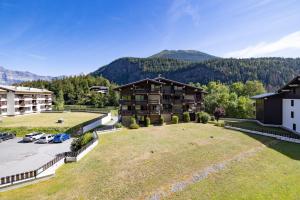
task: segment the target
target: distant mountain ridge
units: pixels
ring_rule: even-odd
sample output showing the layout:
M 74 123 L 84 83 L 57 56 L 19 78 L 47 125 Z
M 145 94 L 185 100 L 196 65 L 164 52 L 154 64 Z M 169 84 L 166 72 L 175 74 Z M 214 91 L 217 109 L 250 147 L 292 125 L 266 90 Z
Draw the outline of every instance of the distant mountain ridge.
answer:
M 218 57 L 205 53 L 199 51 L 193 50 L 164 50 L 160 52 L 149 57 L 150 58 L 165 58 L 181 60 L 188 61 L 196 62 L 205 61 L 218 58 Z
M 159 74 L 165 77 L 186 83 L 193 82 L 198 82 L 202 84 L 206 84 L 211 81 L 219 81 L 223 83 L 230 83 L 239 81 L 244 82 L 248 80 L 259 80 L 264 83 L 268 91 L 272 91 L 281 87 L 294 77 L 300 74 L 300 58 L 281 58 L 277 57 L 255 58 L 242 59 L 228 58 L 221 58 L 214 56 L 207 60 L 201 61 L 195 61 L 192 59 L 187 59 L 188 55 L 183 57 L 182 51 L 163 51 L 147 58 L 133 58 L 131 57 L 119 58 L 91 73 L 91 75 L 98 76 L 102 76 L 118 84 L 124 84 L 146 78 L 153 78 L 159 75 Z M 190 57 L 193 57 L 194 52 L 185 50 L 184 54 L 191 52 Z M 172 57 L 177 57 L 177 59 L 171 58 Z
M 10 85 L 26 81 L 41 80 L 50 80 L 54 78 L 50 76 L 41 76 L 30 72 L 24 71 L 20 71 L 10 70 L 0 66 L 0 84 L 3 85 Z

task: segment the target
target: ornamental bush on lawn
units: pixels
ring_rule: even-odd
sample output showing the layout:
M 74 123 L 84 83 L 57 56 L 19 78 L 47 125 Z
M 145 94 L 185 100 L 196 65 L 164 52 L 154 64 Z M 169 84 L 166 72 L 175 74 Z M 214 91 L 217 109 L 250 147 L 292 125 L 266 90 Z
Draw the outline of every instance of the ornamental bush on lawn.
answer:
M 130 124 L 129 128 L 132 129 L 137 129 L 141 127 L 136 123 L 134 124 Z
M 210 116 L 210 120 L 213 121 L 215 121 L 215 117 L 214 116 Z
M 179 122 L 179 117 L 175 115 L 173 115 L 172 118 L 172 123 L 174 124 L 178 124 Z
M 133 115 L 130 119 L 130 124 L 136 124 L 136 120 L 134 116 Z
M 146 121 L 146 127 L 149 127 L 151 125 L 151 121 L 149 117 L 146 117 L 145 123 Z
M 200 112 L 200 122 L 205 124 L 209 121 L 210 117 L 210 115 L 208 113 L 204 112 Z
M 216 107 L 213 114 L 214 114 L 216 120 L 219 121 L 220 118 L 224 116 L 225 116 L 225 109 L 221 107 L 217 107 L 217 109 Z
M 160 116 L 159 120 L 159 124 L 162 125 L 164 125 L 164 117 L 162 116 Z
M 183 118 L 184 122 L 190 122 L 190 116 L 189 112 L 184 112 L 183 114 Z
M 118 123 L 114 126 L 117 128 L 122 128 L 122 124 L 120 123 Z

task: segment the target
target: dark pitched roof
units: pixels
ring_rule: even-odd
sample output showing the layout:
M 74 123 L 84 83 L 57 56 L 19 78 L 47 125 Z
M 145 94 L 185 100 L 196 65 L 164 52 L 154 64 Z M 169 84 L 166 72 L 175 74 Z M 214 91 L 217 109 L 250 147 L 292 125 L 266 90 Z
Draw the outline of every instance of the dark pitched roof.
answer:
M 151 79 L 147 78 L 145 79 L 144 79 L 134 82 L 129 83 L 118 87 L 113 90 L 117 90 L 125 87 L 127 87 L 131 85 L 138 84 L 144 82 L 148 82 L 146 81 L 156 84 L 160 84 L 158 85 L 164 84 L 164 83 Z
M 204 93 L 208 93 L 204 91 L 203 88 L 199 88 L 194 86 L 191 86 L 191 85 L 176 81 L 162 77 L 158 76 L 160 77 L 158 77 L 153 80 L 161 81 L 172 82 L 179 85 L 189 87 L 195 89 L 197 89 Z
M 293 84 L 300 86 L 300 76 L 296 76 L 295 78 L 290 81 L 285 85 L 278 90 L 278 92 L 282 92 L 282 90 L 287 89 L 293 88 L 290 86 Z
M 265 93 L 257 95 L 251 97 L 251 99 L 260 99 L 272 96 L 278 95 L 280 93 Z

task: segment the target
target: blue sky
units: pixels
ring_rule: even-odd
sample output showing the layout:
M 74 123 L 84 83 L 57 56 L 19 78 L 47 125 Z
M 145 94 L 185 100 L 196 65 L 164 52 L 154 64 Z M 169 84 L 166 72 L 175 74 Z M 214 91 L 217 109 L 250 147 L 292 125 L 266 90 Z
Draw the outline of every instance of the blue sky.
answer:
M 300 1 L 294 0 L 206 0 L 118 0 L 23 0 L 0 0 L 0 66 L 10 69 L 28 71 L 43 75 L 68 75 L 91 72 L 117 58 L 127 56 L 146 57 L 165 49 L 190 49 L 197 50 L 223 57 L 257 57 L 266 56 L 299 57 L 300 53 Z

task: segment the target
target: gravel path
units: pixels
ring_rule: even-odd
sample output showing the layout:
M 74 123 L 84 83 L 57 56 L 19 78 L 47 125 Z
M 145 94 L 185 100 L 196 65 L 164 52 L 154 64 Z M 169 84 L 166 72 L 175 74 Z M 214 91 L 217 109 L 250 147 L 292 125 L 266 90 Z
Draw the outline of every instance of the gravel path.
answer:
M 266 145 L 262 145 L 258 147 L 253 148 L 247 151 L 241 153 L 229 159 L 219 163 L 215 164 L 203 169 L 196 172 L 189 178 L 186 180 L 179 182 L 177 182 L 169 186 L 169 190 L 159 190 L 155 192 L 147 198 L 145 199 L 150 200 L 159 200 L 162 198 L 169 196 L 174 193 L 184 190 L 187 187 L 191 185 L 201 181 L 207 178 L 210 174 L 217 173 L 225 169 L 230 164 L 241 161 L 255 155 L 267 147 L 271 145 L 273 145 L 279 142 L 278 140 L 272 140 Z

